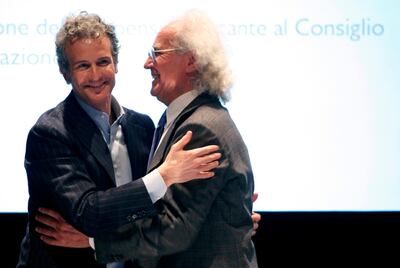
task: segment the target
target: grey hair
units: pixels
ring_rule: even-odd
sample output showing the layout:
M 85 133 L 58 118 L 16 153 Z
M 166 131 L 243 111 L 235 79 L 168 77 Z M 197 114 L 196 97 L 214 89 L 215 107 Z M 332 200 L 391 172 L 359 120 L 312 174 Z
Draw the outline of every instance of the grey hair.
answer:
M 66 18 L 63 25 L 59 30 L 56 36 L 56 52 L 59 68 L 62 73 L 66 73 L 69 72 L 69 63 L 65 53 L 65 47 L 68 42 L 80 39 L 92 39 L 101 37 L 105 35 L 109 37 L 112 47 L 112 51 L 111 51 L 114 63 L 118 64 L 119 42 L 116 35 L 114 26 L 106 23 L 96 14 L 90 14 L 85 11 L 81 11 L 77 16 L 70 16 Z
M 230 96 L 229 91 L 232 86 L 233 82 L 232 76 L 225 53 L 224 47 L 217 27 L 204 13 L 196 9 L 192 9 L 183 14 L 184 15 L 179 18 L 166 27 L 171 27 L 175 32 L 174 38 L 170 42 L 173 47 L 181 48 L 185 51 L 189 51 L 194 54 L 198 74 L 192 81 L 194 89 L 199 90 L 206 90 L 211 94 L 220 97 L 223 102 L 227 102 Z

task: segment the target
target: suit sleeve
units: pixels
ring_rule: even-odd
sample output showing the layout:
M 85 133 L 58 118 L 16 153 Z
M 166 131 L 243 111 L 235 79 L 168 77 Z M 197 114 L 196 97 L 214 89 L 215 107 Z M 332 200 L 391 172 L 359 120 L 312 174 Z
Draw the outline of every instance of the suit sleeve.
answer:
M 29 212 L 36 213 L 38 206 L 44 206 L 59 211 L 67 221 L 87 235 L 94 236 L 107 230 L 114 229 L 137 219 L 151 215 L 156 211 L 141 179 L 132 182 L 114 189 L 112 182 L 105 172 L 103 168 L 90 153 L 84 154 L 76 141 L 64 134 L 50 128 L 37 125 L 29 132 L 25 160 L 25 166 L 28 178 L 30 197 Z M 88 172 L 89 167 L 92 173 Z
M 103 233 L 95 237 L 96 256 L 98 261 L 102 263 L 114 261 L 116 256 L 123 259 L 138 258 L 152 258 L 175 253 L 182 251 L 190 247 L 197 236 L 210 211 L 212 205 L 219 192 L 229 180 L 237 178 L 241 174 L 236 174 L 230 167 L 230 148 L 234 148 L 235 144 L 228 145 L 219 137 L 209 129 L 201 125 L 190 124 L 178 130 L 171 144 L 175 143 L 180 138 L 189 130 L 193 130 L 193 137 L 189 145 L 184 149 L 190 149 L 213 144 L 220 145 L 222 155 L 219 168 L 215 170 L 215 175 L 213 178 L 204 180 L 196 180 L 182 184 L 175 184 L 168 189 L 164 198 L 158 201 L 159 214 L 151 218 L 141 220 L 129 225 L 120 228 L 114 232 Z

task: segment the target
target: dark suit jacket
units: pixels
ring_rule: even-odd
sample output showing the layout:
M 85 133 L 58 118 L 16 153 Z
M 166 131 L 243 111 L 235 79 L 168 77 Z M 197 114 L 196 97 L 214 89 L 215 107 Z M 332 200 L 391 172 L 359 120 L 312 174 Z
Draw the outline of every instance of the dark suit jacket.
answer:
M 112 233 L 103 233 L 95 237 L 96 255 L 100 262 L 109 262 L 115 254 L 120 254 L 123 259 L 135 258 L 135 267 L 228 267 L 257 267 L 255 248 L 251 240 L 252 226 L 252 196 L 254 188 L 253 175 L 247 149 L 235 125 L 226 109 L 222 107 L 218 99 L 207 94 L 202 94 L 193 101 L 178 117 L 175 123 L 168 131 L 154 157 L 150 169 L 157 167 L 164 159 L 171 146 L 189 130 L 193 130 L 193 137 L 187 149 L 214 144 L 220 145 L 222 155 L 220 166 L 212 179 L 204 180 L 197 180 L 186 183 L 171 186 L 164 197 L 156 203 L 159 210 L 158 215 L 149 219 L 143 219 L 134 223 L 130 226 L 125 226 Z
M 38 237 L 34 229 L 37 223 L 34 219 L 37 212 L 38 207 L 46 207 L 59 211 L 66 220 L 78 229 L 89 236 L 95 236 L 102 232 L 128 223 L 136 219 L 151 215 L 156 211 L 140 177 L 146 174 L 147 159 L 151 144 L 154 128 L 153 121 L 147 116 L 124 108 L 126 114 L 121 121 L 122 128 L 130 159 L 132 170 L 133 182 L 114 189 L 115 179 L 111 155 L 99 129 L 77 102 L 72 92 L 69 96 L 56 107 L 44 113 L 30 131 L 27 140 L 25 162 L 29 188 L 29 221 L 26 235 L 21 245 L 21 252 L 18 267 L 97 267 L 92 249 L 70 249 L 45 245 Z

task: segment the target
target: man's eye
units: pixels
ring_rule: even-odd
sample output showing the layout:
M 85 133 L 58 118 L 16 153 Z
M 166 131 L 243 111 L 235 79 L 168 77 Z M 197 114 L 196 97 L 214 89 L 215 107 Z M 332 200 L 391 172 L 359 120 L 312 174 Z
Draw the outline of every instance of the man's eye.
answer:
M 159 56 L 163 53 L 159 52 L 156 52 L 155 50 L 154 54 L 157 58 Z
M 89 64 L 83 63 L 81 64 L 79 64 L 75 67 L 78 69 L 85 69 L 89 68 Z
M 107 59 L 102 59 L 104 60 L 100 60 L 98 63 L 98 65 L 102 66 L 106 66 L 110 64 L 111 62 L 111 61 Z

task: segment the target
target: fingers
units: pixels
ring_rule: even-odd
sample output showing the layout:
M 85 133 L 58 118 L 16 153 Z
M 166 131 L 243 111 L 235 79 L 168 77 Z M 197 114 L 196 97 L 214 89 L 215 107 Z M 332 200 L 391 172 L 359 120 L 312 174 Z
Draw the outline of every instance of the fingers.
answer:
M 53 210 L 45 208 L 40 208 L 38 214 L 34 217 L 40 224 L 34 229 L 40 236 L 40 238 L 44 243 L 55 246 L 71 247 L 76 248 L 82 248 L 89 247 L 88 237 L 83 234 L 77 230 L 64 220 L 62 216 L 57 212 Z
M 254 224 L 253 226 L 253 230 L 251 236 L 254 236 L 256 233 L 257 227 L 258 229 L 258 224 Z
M 88 240 L 88 238 L 82 234 L 78 235 L 74 233 L 70 233 L 66 232 L 64 233 L 52 232 L 48 230 L 38 227 L 37 226 L 36 230 L 40 235 L 40 239 L 47 244 L 55 246 L 59 246 L 77 248 L 82 248 L 89 247 Z
M 214 170 L 217 166 L 218 168 L 219 163 L 218 161 L 214 161 L 209 163 L 203 164 L 192 170 L 192 174 L 190 177 L 198 179 L 205 179 L 213 177 L 216 174 L 211 170 Z
M 189 143 L 192 138 L 192 132 L 188 131 L 183 137 L 172 146 L 166 157 L 164 162 L 157 168 L 165 183 L 168 187 L 173 184 L 178 183 L 183 183 L 195 179 L 203 179 L 213 177 L 215 174 L 211 171 L 219 166 L 218 160 L 222 157 L 222 154 L 218 152 L 220 146 L 210 145 L 190 150 L 184 150 L 183 148 Z
M 253 237 L 256 233 L 256 229 L 257 230 L 259 226 L 258 222 L 259 223 L 261 219 L 261 214 L 253 212 L 251 217 L 253 222 L 253 226 L 252 235 Z M 253 193 L 252 198 L 252 202 L 254 202 L 256 201 L 258 197 L 258 193 Z
M 258 198 L 258 193 L 253 193 L 252 198 L 252 202 L 254 203 Z
M 47 226 L 39 226 L 35 228 L 35 230 L 39 235 L 40 233 L 40 239 L 42 240 L 46 243 L 51 245 L 55 245 L 56 241 L 59 240 L 58 236 L 58 232 L 54 229 Z
M 47 227 L 41 227 L 39 226 L 35 228 L 35 231 L 40 234 L 48 237 L 53 237 L 55 236 L 55 232 L 54 229 Z
M 191 170 L 191 178 L 201 179 L 205 179 L 213 177 L 216 173 L 212 171 L 219 166 L 219 161 L 216 161 L 221 157 L 221 153 L 213 153 L 215 154 L 208 155 L 201 157 L 194 157 L 194 158 Z
M 194 157 L 198 157 L 210 154 L 219 150 L 219 146 L 215 145 L 210 145 L 199 148 L 194 149 L 187 151 L 190 152 Z
M 191 153 L 193 157 L 197 157 L 205 155 L 210 154 L 219 150 L 219 146 L 215 145 L 210 145 L 199 148 L 194 149 L 187 151 Z M 189 143 L 192 138 L 193 134 L 192 131 L 187 131 L 185 135 L 171 147 L 171 150 L 178 151 L 183 150 L 185 146 Z
M 36 216 L 35 218 L 38 222 L 55 230 L 60 230 L 65 231 L 74 232 L 75 230 L 72 226 L 67 223 L 58 212 L 45 208 L 39 208 L 39 212 Z
M 41 223 L 54 229 L 58 228 L 57 227 L 58 222 L 52 217 L 50 217 L 44 214 L 40 214 L 40 213 L 35 216 L 35 218 L 36 220 Z
M 258 213 L 253 212 L 251 217 L 253 222 L 254 223 L 258 223 L 261 219 L 261 215 Z
M 59 246 L 59 243 L 57 243 L 57 240 L 52 237 L 44 236 L 46 235 L 41 235 L 40 238 L 43 242 L 49 245 L 58 246 Z
M 251 217 L 253 222 L 253 226 L 252 235 L 253 236 L 255 235 L 257 230 L 259 226 L 259 222 L 261 219 L 261 215 L 257 213 L 255 213 L 253 212 Z
M 258 223 L 253 223 L 253 231 L 256 232 L 257 228 L 258 230 L 259 224 Z
M 219 162 L 217 161 L 213 161 L 211 162 L 199 165 L 197 168 L 198 172 L 208 172 L 218 167 L 219 166 Z
M 175 151 L 183 150 L 183 149 L 190 141 L 192 137 L 192 131 L 187 131 L 185 135 L 171 147 L 171 150 L 177 150 Z
M 65 221 L 61 215 L 57 212 L 53 210 L 46 208 L 43 207 L 39 208 L 39 210 L 41 213 L 51 217 L 58 220 L 58 221 L 62 221 L 65 222 Z
M 199 157 L 197 155 L 197 159 L 194 159 L 194 165 L 201 166 L 205 166 L 211 163 L 218 163 L 218 161 L 221 157 L 221 153 L 212 153 L 214 154 L 205 155 L 207 156 Z M 219 165 L 215 166 L 214 167 L 214 168 L 218 166 Z
M 214 172 L 210 171 L 203 171 L 205 172 L 200 172 L 196 174 L 198 175 L 193 176 L 197 179 L 207 179 L 212 177 L 216 174 Z
M 39 226 L 35 228 L 36 232 L 40 235 L 40 239 L 47 244 L 55 246 L 59 246 L 77 248 L 84 248 L 89 247 L 89 238 L 75 229 L 73 232 L 66 231 L 62 231 L 57 229 L 53 229 L 47 226 Z
M 191 170 L 191 178 L 202 179 L 213 177 L 216 174 L 212 171 L 219 166 L 219 162 L 213 159 L 219 159 L 222 155 L 218 153 L 213 154 L 215 155 L 211 155 L 200 158 L 194 160 Z

